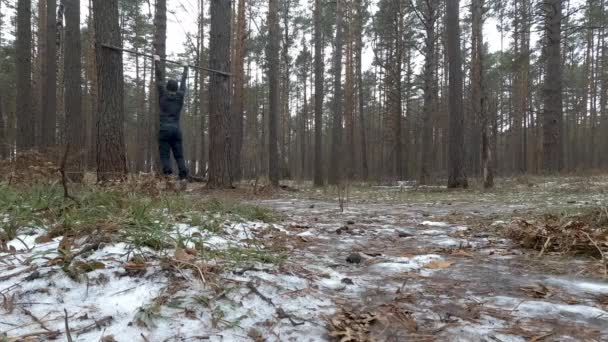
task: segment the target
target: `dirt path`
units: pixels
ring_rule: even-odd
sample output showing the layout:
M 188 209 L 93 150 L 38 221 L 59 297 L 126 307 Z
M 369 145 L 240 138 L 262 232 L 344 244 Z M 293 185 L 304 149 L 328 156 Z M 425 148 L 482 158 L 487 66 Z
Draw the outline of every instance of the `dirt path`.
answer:
M 341 213 L 336 203 L 302 200 L 271 200 L 260 202 L 281 212 L 288 217 L 285 228 L 303 242 L 289 254 L 289 264 L 295 264 L 314 275 L 320 295 L 331 299 L 344 314 L 334 318 L 334 332 L 347 336 L 368 336 L 379 341 L 432 340 L 490 341 L 559 340 L 608 340 L 608 285 L 606 281 L 580 278 L 575 274 L 585 265 L 582 260 L 546 258 L 541 260 L 515 247 L 511 242 L 487 233 L 475 233 L 469 227 L 442 222 L 437 219 L 454 212 L 486 216 L 509 213 L 520 206 L 438 205 L 403 205 L 351 204 Z

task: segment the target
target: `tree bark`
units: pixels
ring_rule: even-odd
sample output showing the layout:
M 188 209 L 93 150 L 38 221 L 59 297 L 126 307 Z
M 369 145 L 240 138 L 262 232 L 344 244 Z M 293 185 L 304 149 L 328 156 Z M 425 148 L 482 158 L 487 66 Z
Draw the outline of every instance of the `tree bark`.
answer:
M 231 126 L 230 89 L 230 79 L 226 76 L 211 72 L 209 88 L 209 174 L 207 186 L 212 189 L 217 188 L 232 188 L 231 160 Z M 210 7 L 211 14 L 210 41 L 210 59 L 209 64 L 211 69 L 230 72 L 231 13 L 230 0 L 213 0 Z
M 244 103 L 244 64 L 245 34 L 246 24 L 245 15 L 246 7 L 245 0 L 238 0 L 236 24 L 235 50 L 234 55 L 235 59 L 234 63 L 235 71 L 234 69 L 233 86 L 234 92 L 233 97 L 234 99 L 232 107 L 233 111 L 233 128 L 232 135 L 233 139 L 232 166 L 234 180 L 238 180 L 242 177 L 241 162 L 241 155 L 243 143 L 243 125 Z
M 314 19 L 315 53 L 314 61 L 315 67 L 315 152 L 314 183 L 315 186 L 324 186 L 323 158 L 323 113 L 324 91 L 324 63 L 323 50 L 322 27 L 322 0 L 315 0 Z
M 484 87 L 483 52 L 483 29 L 484 19 L 483 17 L 485 0 L 472 0 L 471 6 L 472 22 L 472 39 L 471 86 L 471 101 L 473 113 L 481 124 L 481 150 L 473 148 L 473 153 L 481 153 L 481 172 L 483 179 L 483 186 L 487 189 L 494 186 L 490 144 L 489 123 L 487 110 L 485 102 Z
M 154 20 L 155 31 L 154 36 L 154 48 L 155 54 L 161 57 L 160 67 L 161 66 L 162 75 L 166 75 L 165 71 L 166 67 L 164 60 L 166 57 L 167 21 L 167 0 L 155 0 L 156 2 Z M 160 123 L 160 110 L 158 102 L 158 96 L 159 96 L 157 87 L 155 86 L 154 77 L 151 77 L 151 118 L 151 131 L 150 135 L 151 139 L 150 144 L 152 159 L 152 170 L 156 170 L 159 175 L 162 168 L 160 163 L 159 144 L 158 146 Z
M 363 0 L 357 0 L 356 3 L 357 12 L 355 36 L 355 54 L 357 93 L 358 103 L 359 121 L 361 152 L 361 177 L 363 181 L 367 181 L 369 178 L 369 170 L 367 154 L 367 143 L 364 107 L 363 76 L 362 56 L 363 52 L 363 39 L 364 17 L 365 8 L 364 7 Z
M 55 1 L 47 1 L 46 24 L 46 49 L 45 72 L 42 106 L 43 113 L 42 122 L 42 140 L 43 148 L 49 148 L 54 146 L 56 141 L 57 103 L 57 70 L 56 65 L 57 51 L 56 40 L 57 42 L 56 11 L 56 5 Z
M 342 99 L 342 72 L 343 26 L 343 0 L 336 0 L 336 29 L 334 51 L 333 69 L 334 75 L 334 88 L 333 109 L 332 132 L 331 157 L 328 183 L 331 185 L 337 185 L 341 182 L 342 162 Z
M 448 178 L 448 188 L 468 188 L 468 183 L 465 172 L 465 168 L 464 127 L 463 98 L 463 78 L 460 36 L 459 11 L 460 0 L 447 0 L 446 12 L 447 44 L 447 52 L 449 63 L 449 133 Z
M 126 177 L 127 171 L 124 131 L 124 93 L 123 60 L 121 52 L 105 48 L 99 45 L 103 42 L 118 47 L 122 46 L 119 22 L 118 0 L 105 0 L 103 1 L 93 1 L 94 16 L 98 19 L 103 18 L 103 20 L 95 20 L 97 73 L 99 94 L 97 126 L 97 179 L 101 182 L 117 180 L 122 180 Z
M 563 166 L 563 150 L 562 133 L 563 127 L 562 82 L 561 41 L 562 0 L 547 0 L 544 5 L 546 20 L 545 25 L 546 53 L 545 80 L 543 90 L 544 107 L 543 120 L 543 169 L 546 174 L 555 174 L 561 171 Z
M 419 185 L 428 185 L 431 181 L 433 133 L 432 119 L 433 113 L 433 101 L 435 66 L 436 54 L 435 43 L 435 25 L 437 18 L 437 9 L 432 1 L 426 1 L 425 11 L 421 11 L 423 20 L 423 24 L 426 33 L 425 38 L 425 45 L 424 49 L 425 61 L 423 73 L 423 83 L 424 99 L 423 106 L 422 139 L 421 144 Z
M 66 27 L 64 47 L 65 61 L 64 60 L 65 93 L 66 125 L 67 143 L 72 154 L 69 158 L 66 171 L 70 180 L 80 182 L 84 175 L 84 169 L 86 152 L 85 148 L 84 121 L 81 98 L 82 94 L 81 86 L 82 82 L 81 71 L 81 45 L 80 22 L 80 0 L 64 0 L 65 8 Z
M 279 47 L 280 37 L 279 33 L 278 0 L 269 0 L 268 23 L 269 36 L 268 39 L 268 66 L 269 98 L 268 125 L 269 147 L 269 177 L 270 181 L 273 186 L 279 186 L 279 181 L 280 167 L 279 163 L 277 133 L 277 119 L 280 111 L 279 104 L 280 91 L 279 90 Z
M 34 129 L 31 102 L 31 34 L 31 0 L 19 0 L 17 4 L 17 23 L 16 46 L 16 102 L 17 124 L 17 150 L 20 151 L 28 150 L 34 147 Z

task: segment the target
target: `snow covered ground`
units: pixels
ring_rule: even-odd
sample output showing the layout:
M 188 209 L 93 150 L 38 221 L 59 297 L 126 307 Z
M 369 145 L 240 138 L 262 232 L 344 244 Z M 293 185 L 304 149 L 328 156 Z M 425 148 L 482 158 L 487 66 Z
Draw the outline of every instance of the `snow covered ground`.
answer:
M 423 205 L 415 206 L 352 204 L 342 213 L 335 203 L 300 200 L 270 200 L 261 203 L 286 214 L 286 220 L 280 224 L 226 221 L 219 232 L 179 222 L 167 233 L 173 240 L 182 242 L 158 251 L 118 241 L 95 242 L 90 239 L 44 238 L 45 231 L 37 228 L 25 229 L 0 252 L 0 332 L 9 341 L 65 340 L 68 328 L 73 341 L 325 341 L 333 337 L 364 336 L 380 341 L 426 340 L 496 341 L 521 341 L 544 338 L 555 340 L 608 340 L 608 284 L 605 280 L 580 278 L 567 272 L 570 265 L 565 260 L 561 265 L 566 275 L 559 276 L 538 266 L 507 241 L 489 234 L 475 234 L 467 226 L 450 224 L 438 219 L 454 210 L 454 206 Z

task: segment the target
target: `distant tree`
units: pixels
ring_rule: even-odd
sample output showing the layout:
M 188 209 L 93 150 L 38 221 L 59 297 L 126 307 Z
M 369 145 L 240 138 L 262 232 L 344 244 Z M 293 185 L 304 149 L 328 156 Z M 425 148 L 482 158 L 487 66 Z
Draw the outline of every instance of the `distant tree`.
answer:
M 315 0 L 314 15 L 314 41 L 315 51 L 314 62 L 315 84 L 315 106 L 314 110 L 315 122 L 315 147 L 314 186 L 324 186 L 323 157 L 323 113 L 324 91 L 324 65 L 322 27 L 322 0 Z
M 334 87 L 333 110 L 332 130 L 331 153 L 329 176 L 328 181 L 330 185 L 337 185 L 341 182 L 342 162 L 342 119 L 343 115 L 342 110 L 342 72 L 343 40 L 343 0 L 336 0 L 336 27 L 333 62 L 333 83 Z
M 277 120 L 280 111 L 279 104 L 279 44 L 280 40 L 278 10 L 278 0 L 269 0 L 268 21 L 268 62 L 269 102 L 268 116 L 269 154 L 269 178 L 273 186 L 279 186 L 280 165 L 279 163 L 277 133 Z
M 420 185 L 426 185 L 430 183 L 431 179 L 433 136 L 433 128 L 432 124 L 434 84 L 436 64 L 436 37 L 435 32 L 437 19 L 439 15 L 438 6 L 434 1 L 425 1 L 417 7 L 417 12 L 425 33 L 424 44 L 424 55 L 425 61 L 423 69 L 423 92 L 424 92 L 422 120 L 422 134 L 420 161 L 420 169 L 418 181 Z

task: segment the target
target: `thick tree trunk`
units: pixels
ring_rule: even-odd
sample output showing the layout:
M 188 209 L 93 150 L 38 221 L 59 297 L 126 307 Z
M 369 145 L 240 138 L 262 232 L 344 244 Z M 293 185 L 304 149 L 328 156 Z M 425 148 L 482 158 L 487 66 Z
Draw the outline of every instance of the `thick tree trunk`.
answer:
M 279 186 L 279 181 L 280 167 L 279 163 L 277 133 L 277 119 L 280 114 L 279 101 L 280 96 L 279 85 L 279 44 L 280 40 L 278 10 L 278 0 L 269 0 L 268 23 L 269 34 L 268 41 L 268 66 L 269 98 L 268 125 L 269 147 L 269 178 L 273 186 Z
M 545 26 L 546 30 L 546 54 L 545 79 L 543 91 L 544 106 L 543 121 L 543 169 L 546 174 L 555 174 L 561 171 L 563 166 L 563 141 L 562 132 L 563 128 L 562 81 L 561 42 L 562 0 L 547 0 L 544 4 L 546 20 Z
M 423 73 L 423 88 L 424 94 L 422 128 L 422 139 L 421 143 L 419 185 L 428 185 L 431 181 L 433 134 L 432 118 L 433 114 L 433 99 L 436 55 L 435 46 L 435 25 L 437 18 L 437 11 L 433 2 L 427 1 L 425 6 L 423 27 L 425 27 L 425 46 L 424 51 L 425 57 L 425 61 Z
M 468 186 L 464 163 L 466 159 L 464 143 L 464 124 L 463 101 L 463 81 L 462 60 L 460 40 L 459 6 L 460 0 L 447 0 L 446 13 L 447 45 L 447 52 L 449 63 L 449 133 L 448 178 L 448 188 L 467 188 Z
M 355 60 L 358 106 L 359 122 L 361 149 L 361 175 L 362 180 L 367 181 L 369 177 L 369 170 L 367 154 L 366 119 L 365 121 L 364 104 L 363 79 L 363 67 L 362 63 L 363 45 L 364 11 L 365 10 L 363 0 L 357 0 L 356 3 L 357 12 L 355 36 Z
M 208 188 L 232 188 L 231 157 L 231 126 L 230 89 L 230 78 L 216 73 L 211 73 L 209 87 L 209 165 Z M 209 65 L 211 69 L 230 72 L 231 12 L 230 0 L 213 0 L 210 7 L 211 14 L 210 41 L 210 58 Z
M 93 1 L 93 9 L 97 19 L 103 18 L 103 20 L 95 20 L 95 30 L 97 39 L 96 50 L 97 72 L 99 96 L 98 107 L 97 134 L 97 179 L 101 182 L 125 179 L 127 172 L 124 131 L 124 86 L 122 53 L 114 50 L 103 48 L 99 43 L 103 42 L 115 46 L 122 46 L 119 23 L 118 0 L 105 0 L 103 1 Z
M 233 86 L 234 92 L 233 96 L 234 100 L 232 105 L 233 113 L 233 124 L 232 135 L 233 139 L 232 166 L 234 180 L 238 180 L 242 177 L 241 162 L 241 158 L 243 142 L 243 125 L 244 103 L 244 68 L 245 40 L 246 36 L 245 32 L 246 26 L 245 13 L 246 7 L 245 0 L 238 0 L 236 24 L 235 50 L 234 55 L 235 59 L 234 64 L 234 69 Z
M 483 58 L 483 27 L 484 19 L 483 17 L 485 0 L 472 0 L 471 8 L 472 20 L 472 40 L 471 99 L 471 103 L 474 115 L 481 124 L 481 150 L 472 146 L 472 153 L 481 153 L 481 172 L 483 179 L 483 185 L 485 189 L 492 188 L 494 184 L 493 177 L 493 171 L 491 157 L 489 126 L 488 112 L 485 104 Z
M 337 185 L 341 182 L 342 162 L 342 99 L 342 72 L 343 26 L 343 0 L 336 0 L 336 29 L 334 51 L 333 69 L 334 75 L 334 87 L 333 110 L 332 131 L 331 158 L 328 183 L 332 185 Z
M 355 88 L 353 50 L 353 39 L 352 24 L 347 25 L 346 40 L 345 73 L 344 96 L 344 116 L 345 132 L 344 159 L 345 163 L 344 168 L 348 181 L 354 179 L 355 147 L 355 135 L 354 131 L 355 119 Z M 345 17 L 350 21 L 350 8 L 347 7 L 345 13 L 346 13 Z
M 162 75 L 166 75 L 165 70 L 166 66 L 164 60 L 166 57 L 167 21 L 167 0 L 156 0 L 154 20 L 155 31 L 154 36 L 154 48 L 155 54 L 161 57 L 161 65 Z M 158 91 L 154 81 L 154 77 L 151 77 L 151 120 L 150 145 L 152 157 L 152 170 L 156 170 L 159 175 L 162 168 L 160 164 L 160 158 L 158 141 L 159 137 L 160 121 L 160 110 L 158 102 Z
M 16 46 L 16 102 L 17 124 L 17 150 L 22 151 L 30 149 L 34 147 L 34 131 L 33 118 L 31 104 L 31 46 L 31 0 L 19 0 L 17 4 L 17 23 Z
M 314 186 L 324 186 L 323 158 L 323 113 L 324 91 L 324 66 L 322 28 L 322 0 L 315 0 L 314 19 L 315 53 L 314 61 L 315 77 L 315 147 Z
M 64 63 L 65 93 L 66 126 L 67 144 L 70 148 L 69 162 L 67 170 L 69 174 L 69 178 L 74 181 L 81 181 L 84 175 L 84 170 L 86 153 L 85 146 L 84 121 L 81 98 L 82 94 L 81 86 L 82 82 L 81 71 L 81 46 L 80 23 L 80 0 L 64 0 L 65 8 L 66 27 L 64 49 L 65 59 Z
M 57 102 L 57 70 L 56 66 L 57 50 L 56 42 L 57 38 L 56 15 L 56 5 L 55 1 L 47 1 L 46 24 L 46 49 L 45 74 L 42 104 L 43 117 L 42 118 L 42 140 L 43 148 L 49 148 L 54 146 L 56 142 Z

